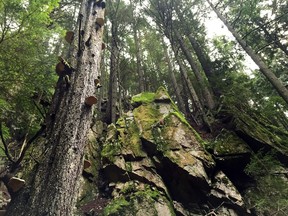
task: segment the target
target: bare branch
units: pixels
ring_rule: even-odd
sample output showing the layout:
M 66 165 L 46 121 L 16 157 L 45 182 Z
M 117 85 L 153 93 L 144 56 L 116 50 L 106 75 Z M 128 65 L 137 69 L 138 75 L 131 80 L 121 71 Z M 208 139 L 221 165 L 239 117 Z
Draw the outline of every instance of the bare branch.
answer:
M 9 152 L 9 150 L 4 138 L 2 130 L 2 122 L 0 122 L 0 134 L 1 140 L 4 146 L 4 150 L 5 154 L 10 162 L 15 163 L 15 162 Z
M 14 162 L 12 169 L 12 171 L 16 169 L 17 169 L 18 166 L 22 161 L 25 155 L 25 154 L 30 147 L 33 142 L 45 131 L 46 127 L 46 125 L 42 125 L 41 127 L 36 133 L 27 143 L 16 162 Z
M 256 28 L 245 34 L 242 38 L 243 39 L 244 39 L 248 36 L 253 32 L 260 29 L 262 27 L 269 25 L 274 22 L 286 15 L 288 14 L 288 12 L 285 13 L 279 16 L 274 19 L 267 22 L 260 26 L 259 26 Z

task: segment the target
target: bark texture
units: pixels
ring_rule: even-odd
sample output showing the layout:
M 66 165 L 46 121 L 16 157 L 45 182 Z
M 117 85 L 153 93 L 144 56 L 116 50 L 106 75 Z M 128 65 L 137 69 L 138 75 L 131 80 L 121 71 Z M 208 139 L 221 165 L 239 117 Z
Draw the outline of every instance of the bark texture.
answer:
M 139 76 L 139 88 L 140 92 L 144 92 L 145 91 L 145 87 L 144 82 L 145 84 L 144 77 L 144 73 L 141 63 L 142 65 L 142 56 L 140 40 L 140 35 L 138 34 L 136 24 L 134 24 L 134 29 L 133 27 L 134 34 L 134 38 L 136 50 L 136 54 L 137 68 L 137 72 Z
M 251 47 L 246 44 L 246 43 L 241 37 L 219 12 L 213 5 L 209 0 L 207 0 L 207 1 L 217 15 L 220 20 L 226 25 L 229 31 L 230 31 L 237 41 L 246 52 L 258 66 L 263 74 L 269 81 L 277 91 L 279 94 L 286 102 L 288 105 L 288 90 L 284 85 L 282 81 L 276 77 L 276 76 L 270 69 L 262 60 L 252 49 Z
M 177 99 L 176 97 L 180 111 L 186 115 L 185 106 L 183 99 L 181 95 L 181 92 L 179 87 L 177 83 L 177 82 L 173 69 L 171 61 L 169 57 L 167 48 L 165 44 L 164 45 L 164 40 L 162 41 L 163 45 L 164 51 L 166 61 L 168 65 L 168 71 L 170 75 L 175 92 Z
M 191 44 L 196 54 L 205 74 L 207 77 L 210 83 L 212 83 L 213 77 L 213 70 L 210 58 L 209 57 L 201 47 L 195 38 L 192 34 L 189 34 L 188 37 Z
M 204 114 L 203 108 L 200 100 L 194 88 L 186 70 L 186 69 L 180 59 L 178 57 L 177 61 L 180 68 L 180 70 L 183 75 L 185 81 L 187 85 L 189 92 L 188 90 L 191 100 L 193 101 L 195 108 L 195 110 L 199 112 L 200 114 Z
M 47 117 L 45 150 L 43 154 L 35 167 L 26 186 L 18 192 L 8 207 L 7 216 L 33 216 L 56 215 L 54 216 L 74 215 L 75 206 L 78 193 L 79 185 L 78 181 L 82 173 L 84 150 L 86 142 L 86 135 L 90 126 L 92 115 L 92 108 L 84 103 L 86 97 L 94 96 L 95 86 L 94 81 L 97 77 L 99 68 L 101 51 L 103 28 L 96 28 L 96 18 L 104 17 L 104 9 L 96 5 L 96 1 L 84 0 L 81 7 L 78 23 L 78 25 L 82 27 L 76 30 L 81 34 L 74 34 L 76 35 L 72 44 L 69 62 L 74 69 L 70 76 L 70 84 L 64 83 L 64 77 L 59 77 L 51 108 L 51 115 Z
M 116 113 L 117 109 L 116 104 L 117 102 L 118 82 L 117 78 L 119 66 L 119 61 L 118 63 L 119 58 L 119 54 L 118 41 L 119 41 L 118 36 L 118 23 L 117 19 L 118 19 L 116 15 L 118 11 L 116 10 L 111 18 L 111 45 L 110 66 L 109 86 L 108 97 L 108 103 L 106 115 L 106 119 L 107 123 L 115 123 L 116 121 Z
M 206 104 L 209 109 L 211 110 L 215 107 L 215 103 L 211 92 L 209 90 L 206 83 L 205 84 L 205 80 L 198 66 L 192 56 L 190 52 L 185 45 L 183 40 L 182 38 L 178 32 L 175 32 L 176 37 L 183 52 L 193 71 L 197 80 L 203 91 L 203 96 L 205 99 Z

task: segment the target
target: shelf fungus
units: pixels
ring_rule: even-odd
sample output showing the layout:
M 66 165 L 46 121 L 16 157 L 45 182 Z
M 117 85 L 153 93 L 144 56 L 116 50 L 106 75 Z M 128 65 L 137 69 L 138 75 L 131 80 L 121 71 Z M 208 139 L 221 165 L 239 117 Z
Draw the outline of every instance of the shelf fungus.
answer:
M 99 83 L 100 85 L 100 78 L 99 80 L 98 78 L 94 80 L 94 83 L 96 87 Z
M 73 69 L 65 59 L 60 56 L 58 58 L 60 62 L 56 65 L 56 72 L 59 76 L 63 76 L 68 74 L 72 74 L 70 73 L 74 70 Z
M 65 40 L 70 44 L 71 44 L 74 38 L 74 32 L 70 31 L 67 31 L 65 36 Z
M 63 74 L 65 70 L 65 65 L 61 62 L 59 62 L 56 66 L 56 72 L 59 76 Z
M 85 103 L 86 105 L 91 107 L 93 105 L 97 103 L 97 98 L 94 96 L 90 96 L 85 99 Z
M 12 190 L 14 192 L 16 192 L 22 188 L 25 184 L 25 180 L 15 177 L 13 177 L 9 180 L 8 185 Z
M 102 49 L 103 51 L 106 47 L 106 44 L 102 42 Z
M 102 87 L 102 85 L 100 83 L 100 79 L 95 79 L 94 82 L 96 89 L 98 89 Z
M 91 162 L 88 160 L 84 159 L 84 169 L 86 169 L 90 167 L 91 167 Z
M 96 31 L 98 31 L 104 24 L 104 19 L 102 18 L 97 18 L 96 21 Z

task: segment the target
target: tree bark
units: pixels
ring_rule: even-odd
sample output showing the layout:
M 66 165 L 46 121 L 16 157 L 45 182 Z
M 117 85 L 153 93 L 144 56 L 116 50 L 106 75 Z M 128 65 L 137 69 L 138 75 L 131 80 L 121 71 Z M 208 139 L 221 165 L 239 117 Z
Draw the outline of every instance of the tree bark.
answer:
M 183 40 L 179 33 L 176 30 L 175 33 L 176 37 L 179 42 L 181 49 L 183 52 L 192 69 L 199 84 L 200 85 L 203 92 L 203 95 L 205 99 L 206 104 L 209 109 L 209 110 L 213 110 L 215 106 L 215 103 L 212 94 L 209 90 L 206 83 L 205 82 L 203 76 L 200 71 L 196 63 L 191 54 L 185 45 Z
M 117 78 L 118 70 L 118 63 L 119 55 L 118 42 L 117 44 L 118 39 L 117 30 L 118 32 L 118 28 L 116 25 L 115 21 L 112 20 L 111 33 L 112 33 L 111 46 L 110 67 L 109 89 L 108 94 L 107 118 L 107 123 L 115 123 L 116 121 L 116 114 L 117 110 L 116 106 L 117 102 L 117 96 L 118 82 Z
M 200 63 L 206 76 L 210 83 L 211 85 L 212 83 L 213 73 L 213 69 L 211 63 L 211 61 L 209 57 L 204 51 L 199 44 L 191 32 L 193 31 L 192 28 L 189 28 L 189 25 L 183 16 L 182 12 L 180 11 L 179 7 L 175 7 L 175 10 L 177 13 L 178 18 L 182 25 L 187 26 L 187 27 L 185 30 L 185 31 L 188 36 L 188 38 L 192 47 L 195 52 Z
M 209 0 L 207 0 L 207 1 L 213 10 L 217 15 L 222 22 L 226 25 L 228 29 L 232 34 L 241 46 L 252 59 L 260 69 L 260 70 L 263 74 L 269 81 L 288 105 L 288 90 L 284 85 L 282 81 L 276 77 L 276 76 L 269 68 L 253 50 L 246 43 L 241 37 L 226 20 L 220 13 L 212 4 Z
M 178 86 L 176 78 L 174 73 L 173 70 L 172 64 L 168 54 L 167 48 L 163 40 L 162 42 L 163 44 L 165 58 L 168 65 L 168 71 L 170 75 L 175 92 L 176 96 L 176 100 L 177 100 L 180 111 L 185 114 L 185 116 L 187 115 L 185 111 L 185 105 L 183 99 L 181 95 L 181 92 L 179 86 Z
M 145 87 L 144 82 L 145 84 L 144 78 L 144 74 L 143 69 L 141 63 L 142 65 L 142 57 L 141 46 L 139 40 L 140 40 L 140 36 L 137 33 L 136 24 L 134 24 L 133 29 L 134 34 L 134 38 L 136 50 L 136 54 L 137 68 L 137 72 L 139 76 L 139 88 L 140 92 L 144 92 L 145 91 Z
M 79 186 L 79 179 L 82 173 L 83 167 L 84 148 L 86 143 L 86 136 L 89 129 L 92 117 L 92 107 L 85 104 L 85 99 L 90 96 L 94 96 L 95 90 L 94 80 L 98 77 L 102 42 L 103 27 L 96 31 L 96 18 L 104 17 L 104 10 L 96 5 L 94 1 L 84 0 L 81 7 L 78 24 L 82 28 L 78 30 L 72 45 L 73 49 L 70 61 L 70 65 L 74 68 L 70 76 L 70 84 L 63 82 L 63 76 L 60 76 L 57 85 L 50 110 L 51 112 L 46 121 L 46 137 L 43 148 L 44 148 L 43 154 L 37 158 L 37 163 L 34 168 L 32 174 L 28 180 L 26 186 L 16 193 L 8 207 L 6 216 L 38 216 L 51 215 L 55 216 L 74 215 L 75 206 L 77 198 Z M 77 46 L 80 41 L 80 47 Z
M 205 74 L 207 77 L 210 83 L 212 83 L 213 75 L 213 69 L 211 65 L 211 61 L 209 57 L 203 50 L 199 45 L 197 41 L 191 33 L 190 35 L 189 33 L 188 38 L 196 54 Z
M 183 64 L 179 58 L 177 58 L 177 62 L 180 68 L 181 73 L 182 73 L 188 88 L 190 97 L 193 102 L 195 107 L 195 111 L 197 112 L 197 111 L 202 115 L 204 115 L 204 113 L 202 105 L 200 100 L 193 86 L 191 81 L 188 76 L 188 74 Z

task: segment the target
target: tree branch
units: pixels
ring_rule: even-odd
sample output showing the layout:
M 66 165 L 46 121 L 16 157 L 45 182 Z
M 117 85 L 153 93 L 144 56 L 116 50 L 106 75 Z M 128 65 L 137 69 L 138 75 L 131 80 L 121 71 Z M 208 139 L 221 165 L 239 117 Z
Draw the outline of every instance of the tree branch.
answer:
M 46 128 L 46 125 L 42 125 L 40 129 L 37 132 L 27 143 L 16 162 L 15 161 L 11 170 L 13 171 L 13 170 L 17 169 L 18 165 L 20 164 L 24 157 L 26 152 L 30 147 L 33 142 L 43 133 Z
M 33 104 L 34 104 L 41 115 L 45 120 L 45 115 L 44 115 L 39 107 L 33 99 Z
M 256 28 L 245 34 L 242 38 L 243 39 L 244 39 L 248 36 L 253 32 L 261 28 L 262 27 L 266 26 L 276 21 L 281 18 L 287 14 L 288 14 L 288 12 L 285 13 L 279 16 L 274 19 L 267 22 L 260 26 L 259 26 Z
M 256 50 L 256 53 L 258 53 L 270 45 L 276 43 L 280 41 L 278 40 L 274 40 L 269 43 Z
M 10 162 L 15 163 L 15 162 L 9 152 L 9 150 L 4 138 L 2 131 L 2 122 L 0 122 L 0 134 L 1 140 L 4 146 L 4 150 L 5 154 Z

